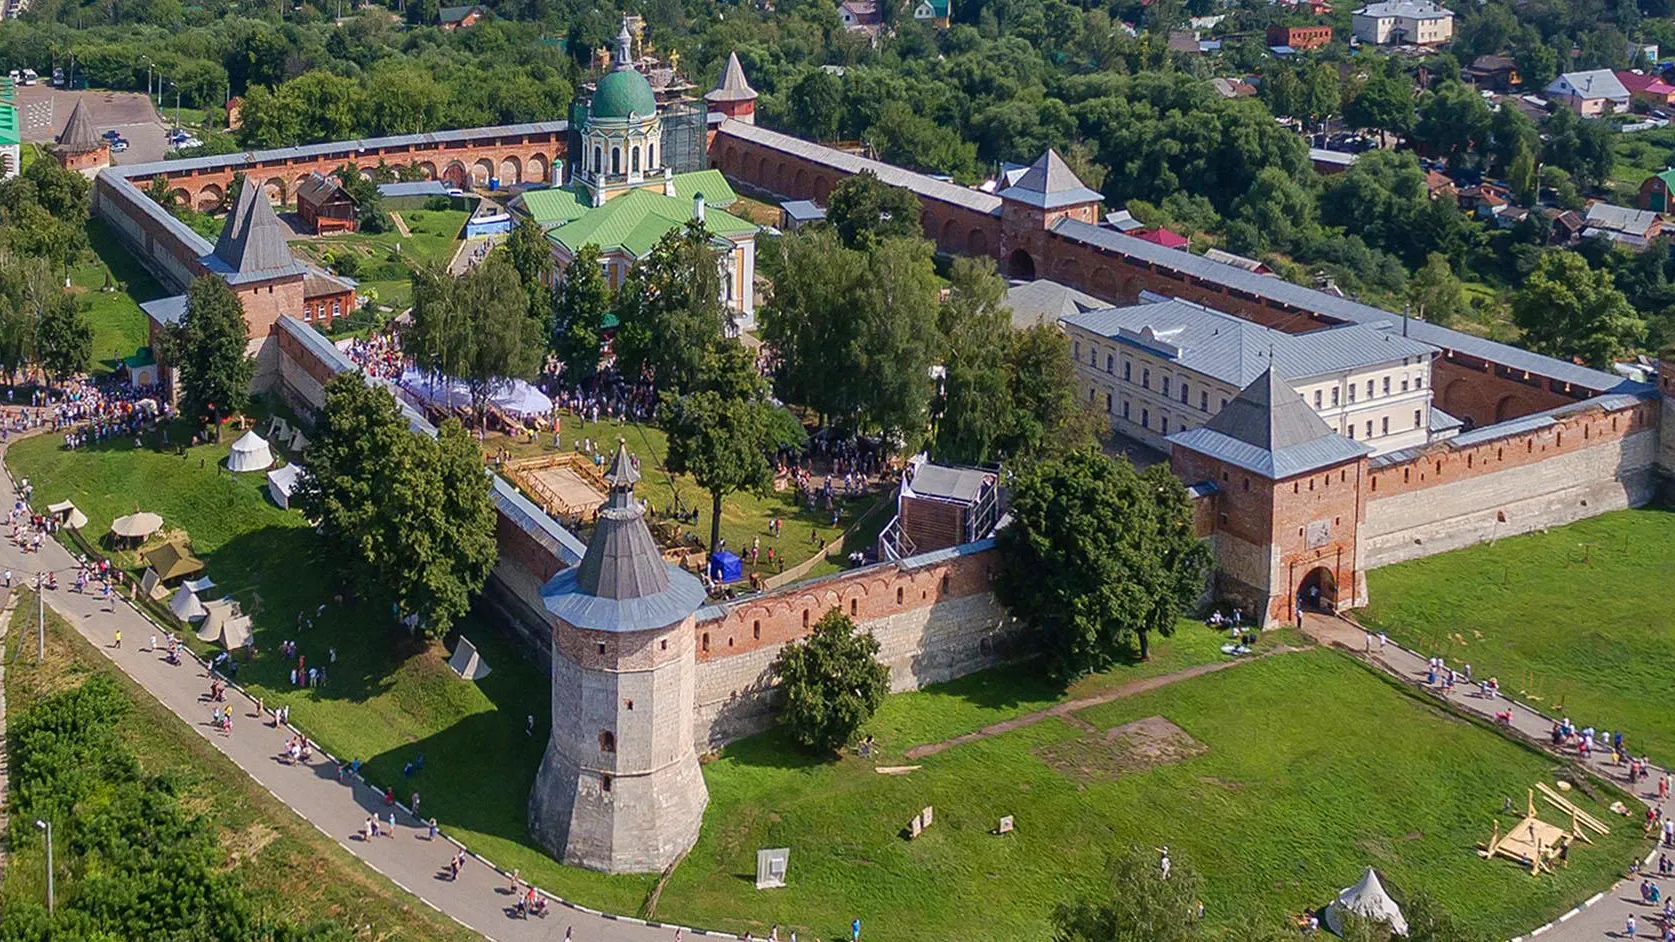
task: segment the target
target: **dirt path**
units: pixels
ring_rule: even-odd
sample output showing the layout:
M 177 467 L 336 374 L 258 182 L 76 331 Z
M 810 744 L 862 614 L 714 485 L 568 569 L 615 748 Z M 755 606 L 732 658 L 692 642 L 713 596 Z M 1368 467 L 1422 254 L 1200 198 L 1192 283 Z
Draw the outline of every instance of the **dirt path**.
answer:
M 1293 647 L 1282 646 L 1254 657 L 1199 665 L 1179 671 L 1133 681 L 1097 695 L 1063 702 L 1039 711 L 1015 717 L 944 741 L 912 747 L 903 754 L 906 760 L 915 760 L 939 753 L 953 747 L 979 741 L 1029 726 L 1049 718 L 1057 717 L 1074 726 L 1089 730 L 1093 727 L 1073 714 L 1085 709 L 1148 692 L 1177 682 L 1194 678 L 1269 656 L 1301 650 Z
M 388 214 L 395 227 L 402 236 L 411 238 L 412 234 L 409 228 L 399 212 L 391 211 Z

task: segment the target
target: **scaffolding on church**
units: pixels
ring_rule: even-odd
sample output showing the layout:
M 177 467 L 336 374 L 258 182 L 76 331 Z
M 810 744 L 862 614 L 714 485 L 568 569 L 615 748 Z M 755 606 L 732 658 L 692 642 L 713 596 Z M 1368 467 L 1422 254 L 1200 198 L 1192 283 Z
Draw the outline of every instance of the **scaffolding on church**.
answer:
M 664 106 L 662 114 L 662 146 L 663 165 L 676 174 L 707 170 L 707 108 L 702 102 L 684 101 L 671 102 Z

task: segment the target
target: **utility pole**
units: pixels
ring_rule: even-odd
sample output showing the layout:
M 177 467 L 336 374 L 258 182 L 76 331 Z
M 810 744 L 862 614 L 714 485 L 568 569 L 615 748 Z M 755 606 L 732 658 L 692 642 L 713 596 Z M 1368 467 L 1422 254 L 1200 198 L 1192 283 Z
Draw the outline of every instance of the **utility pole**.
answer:
M 55 910 L 55 898 L 52 826 L 50 820 L 36 819 L 36 826 L 45 831 L 46 841 L 47 896 L 48 900 L 49 917 L 53 915 Z

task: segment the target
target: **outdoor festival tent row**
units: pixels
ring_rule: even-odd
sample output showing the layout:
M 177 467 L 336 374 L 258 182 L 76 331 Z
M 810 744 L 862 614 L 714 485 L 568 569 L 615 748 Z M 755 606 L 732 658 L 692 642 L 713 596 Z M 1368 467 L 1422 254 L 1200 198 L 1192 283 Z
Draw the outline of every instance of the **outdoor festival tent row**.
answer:
M 271 497 L 279 507 L 288 509 L 290 499 L 302 477 L 302 468 L 294 463 L 267 472 L 267 484 Z
M 233 444 L 227 460 L 228 470 L 235 473 L 261 471 L 271 467 L 274 461 L 268 442 L 252 430 L 247 432 Z
M 189 622 L 206 617 L 208 610 L 201 601 L 201 596 L 209 590 L 215 587 L 215 583 L 208 576 L 195 580 L 184 580 L 170 603 L 170 611 L 183 622 Z
M 142 578 L 142 589 L 153 598 L 159 599 L 166 594 L 166 583 L 193 575 L 203 570 L 204 564 L 174 542 L 167 542 L 143 554 L 148 568 Z
M 196 632 L 198 638 L 202 641 L 221 644 L 226 650 L 234 650 L 249 645 L 251 638 L 251 618 L 241 612 L 237 602 L 231 599 L 220 599 L 202 604 L 206 613 L 202 624 Z
M 468 407 L 471 403 L 470 389 L 465 382 L 438 374 L 425 372 L 409 367 L 402 375 L 398 386 L 432 404 L 447 407 Z M 493 404 L 511 414 L 524 416 L 545 415 L 551 411 L 553 404 L 550 398 L 523 380 L 514 380 L 492 390 L 489 398 Z
M 1358 883 L 1341 891 L 1336 900 L 1327 907 L 1325 921 L 1331 931 L 1341 935 L 1345 913 L 1352 912 L 1375 922 L 1386 922 L 1396 934 L 1404 936 L 1409 932 L 1406 920 L 1394 900 L 1388 895 L 1373 869 L 1369 867 Z

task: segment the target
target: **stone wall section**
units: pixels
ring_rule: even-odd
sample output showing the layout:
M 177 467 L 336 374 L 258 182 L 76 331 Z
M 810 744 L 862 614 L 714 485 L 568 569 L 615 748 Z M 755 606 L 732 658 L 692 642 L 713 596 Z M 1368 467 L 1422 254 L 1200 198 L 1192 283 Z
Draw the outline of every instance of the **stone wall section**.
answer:
M 989 541 L 893 563 L 882 564 L 799 585 L 727 608 L 702 612 L 696 625 L 697 687 L 695 735 L 701 750 L 712 749 L 769 727 L 775 707 L 773 664 L 783 644 L 801 638 L 813 624 L 833 608 L 850 614 L 859 628 L 873 634 L 880 641 L 880 659 L 890 670 L 892 691 L 899 692 L 953 679 L 1002 662 L 1011 648 L 1017 628 L 993 596 L 989 583 L 997 559 Z

